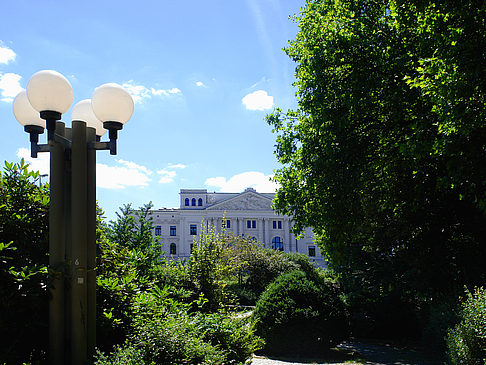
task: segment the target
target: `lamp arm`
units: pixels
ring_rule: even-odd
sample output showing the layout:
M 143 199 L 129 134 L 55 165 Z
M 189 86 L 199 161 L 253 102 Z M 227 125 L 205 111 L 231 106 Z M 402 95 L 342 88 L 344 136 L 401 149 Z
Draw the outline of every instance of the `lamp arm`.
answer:
M 101 142 L 99 141 L 93 142 L 89 142 L 88 145 L 88 149 L 101 150 L 110 150 L 110 154 L 115 156 L 117 151 L 116 146 L 116 139 L 110 139 L 110 141 Z

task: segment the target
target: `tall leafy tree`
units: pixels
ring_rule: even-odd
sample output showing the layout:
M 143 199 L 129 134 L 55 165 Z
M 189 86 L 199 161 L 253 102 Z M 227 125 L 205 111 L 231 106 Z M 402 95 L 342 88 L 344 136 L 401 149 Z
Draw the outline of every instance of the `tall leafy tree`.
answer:
M 451 294 L 464 285 L 484 283 L 486 279 L 484 264 L 486 257 L 486 141 L 485 102 L 486 5 L 481 1 L 418 1 L 323 0 L 308 1 L 295 20 L 301 29 L 285 51 L 297 64 L 296 71 L 298 108 L 287 112 L 277 109 L 267 119 L 277 136 L 276 154 L 282 165 L 274 177 L 281 185 L 274 205 L 279 212 L 294 215 L 297 231 L 305 226 L 312 226 L 332 266 L 341 273 L 352 290 L 361 290 L 370 296 L 396 296 L 399 301 L 412 301 L 416 305 Z

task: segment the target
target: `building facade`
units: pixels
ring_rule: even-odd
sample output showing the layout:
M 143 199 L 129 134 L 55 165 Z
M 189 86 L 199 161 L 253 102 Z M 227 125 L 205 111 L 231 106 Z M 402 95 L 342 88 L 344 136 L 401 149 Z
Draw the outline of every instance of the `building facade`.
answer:
M 258 193 L 250 187 L 241 193 L 225 193 L 209 192 L 205 189 L 180 189 L 180 208 L 169 209 L 165 208 L 152 210 L 152 216 L 155 228 L 153 233 L 162 245 L 162 249 L 168 257 L 180 259 L 189 257 L 194 243 L 200 234 L 202 229 L 208 229 L 210 225 L 219 231 L 224 223 L 225 230 L 239 236 L 249 237 L 263 243 L 265 247 L 287 252 L 295 252 L 305 254 L 319 266 L 325 266 L 325 262 L 319 250 L 314 241 L 314 236 L 310 228 L 306 228 L 303 236 L 299 239 L 291 232 L 292 222 L 289 216 L 275 214 L 271 206 L 274 197 L 274 193 Z

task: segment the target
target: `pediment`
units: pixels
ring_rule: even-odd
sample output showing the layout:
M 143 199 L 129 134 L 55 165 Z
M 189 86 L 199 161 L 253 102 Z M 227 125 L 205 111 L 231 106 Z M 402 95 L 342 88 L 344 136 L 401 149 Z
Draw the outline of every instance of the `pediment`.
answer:
M 272 209 L 271 204 L 272 200 L 266 197 L 262 196 L 257 193 L 247 192 L 222 202 L 216 204 L 207 208 L 207 210 L 223 210 L 227 211 L 244 210 L 271 211 Z

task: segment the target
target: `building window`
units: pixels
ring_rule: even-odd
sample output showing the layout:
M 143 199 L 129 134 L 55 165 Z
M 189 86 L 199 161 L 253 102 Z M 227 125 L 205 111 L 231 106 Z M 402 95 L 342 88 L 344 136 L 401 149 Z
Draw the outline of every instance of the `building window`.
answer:
M 256 220 L 248 220 L 247 223 L 247 228 L 250 229 L 255 229 L 256 227 Z
M 308 246 L 308 256 L 313 257 L 317 256 L 316 255 L 316 250 L 315 246 Z
M 185 206 L 189 206 L 189 198 L 185 198 Z
M 230 220 L 226 220 L 226 228 L 229 229 L 231 228 L 231 221 Z
M 197 225 L 195 224 L 191 224 L 190 227 L 190 235 L 197 235 Z
M 274 220 L 273 223 L 273 229 L 282 229 L 282 221 L 278 220 Z
M 161 226 L 156 226 L 155 229 L 155 235 L 160 236 L 161 234 Z
M 176 236 L 176 226 L 170 226 L 170 236 Z
M 279 236 L 277 236 L 272 239 L 272 248 L 276 250 L 283 251 L 283 249 L 284 251 L 283 242 Z
M 203 202 L 202 198 L 199 198 L 198 201 L 198 206 L 203 206 Z
M 192 198 L 191 203 L 192 206 L 196 206 L 196 199 L 194 198 Z
M 172 255 L 176 255 L 177 253 L 177 247 L 175 243 L 171 243 L 170 246 L 170 254 Z

